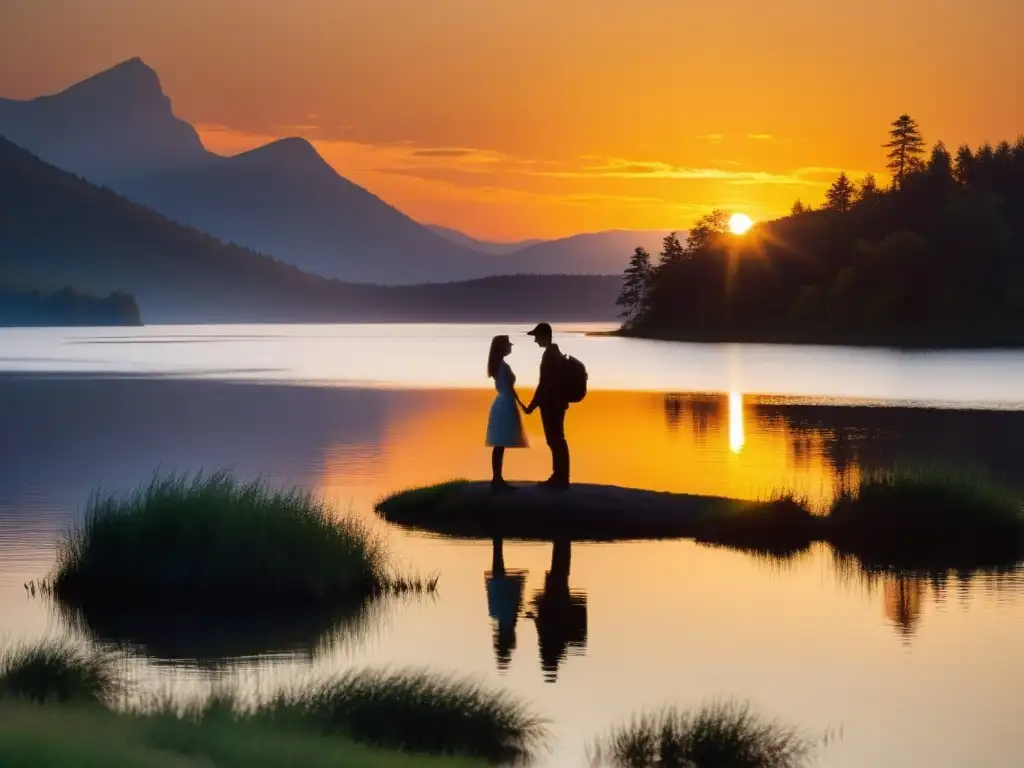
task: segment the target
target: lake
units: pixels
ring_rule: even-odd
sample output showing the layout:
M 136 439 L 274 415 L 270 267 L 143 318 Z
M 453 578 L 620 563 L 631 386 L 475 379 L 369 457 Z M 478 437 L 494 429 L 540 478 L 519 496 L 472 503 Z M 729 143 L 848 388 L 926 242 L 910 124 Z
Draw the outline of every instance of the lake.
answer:
M 22 586 L 50 571 L 57 538 L 80 514 L 94 488 L 125 492 L 160 472 L 229 469 L 244 477 L 263 476 L 276 485 L 301 485 L 367 521 L 385 537 L 400 569 L 441 574 L 437 596 L 384 601 L 355 617 L 325 618 L 301 626 L 205 627 L 203 633 L 168 620 L 162 627 L 91 627 L 100 640 L 128 642 L 135 656 L 127 668 L 139 686 L 189 691 L 225 678 L 256 691 L 282 680 L 364 666 L 421 667 L 473 676 L 525 699 L 552 721 L 554 740 L 540 765 L 582 766 L 588 741 L 642 709 L 727 698 L 749 701 L 761 712 L 828 736 L 818 766 L 1024 766 L 1017 711 L 1024 666 L 1024 570 L 1019 563 L 984 571 L 901 572 L 864 568 L 819 545 L 791 560 L 774 560 L 685 540 L 572 545 L 566 600 L 547 600 L 545 576 L 552 566 L 553 544 L 504 541 L 502 559 L 522 591 L 511 617 L 488 600 L 494 552 L 493 543 L 452 540 L 391 527 L 374 518 L 371 505 L 385 492 L 456 477 L 485 478 L 490 462 L 482 440 L 492 392 L 484 373 L 489 338 L 510 332 L 516 346 L 510 360 L 525 396 L 534 383 L 540 354 L 521 328 L 474 325 L 342 325 L 338 326 L 234 326 L 0 330 L 0 638 L 19 640 L 50 633 L 85 631 Z M 985 468 L 1024 492 L 1024 353 L 1006 351 L 907 353 L 879 349 L 679 344 L 584 335 L 598 326 L 555 327 L 563 350 L 583 359 L 590 372 L 591 394 L 566 419 L 575 480 L 754 499 L 791 487 L 821 506 L 867 469 L 921 463 Z M 532 449 L 508 452 L 506 477 L 541 480 L 550 468 L 537 415 L 525 419 Z

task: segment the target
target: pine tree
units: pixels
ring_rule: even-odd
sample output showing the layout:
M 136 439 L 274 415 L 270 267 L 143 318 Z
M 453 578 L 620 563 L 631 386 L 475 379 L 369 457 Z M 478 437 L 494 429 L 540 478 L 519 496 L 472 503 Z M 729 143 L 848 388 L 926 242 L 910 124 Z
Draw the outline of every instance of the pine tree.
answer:
M 972 169 L 974 161 L 974 155 L 969 145 L 965 144 L 959 147 L 956 156 L 954 168 L 954 177 L 959 184 L 965 185 L 970 181 Z
M 943 142 L 939 141 L 933 148 L 927 167 L 929 177 L 938 185 L 942 187 L 950 185 L 955 178 L 953 158 L 945 146 Z
M 887 156 L 888 162 L 887 168 L 892 172 L 895 187 L 901 187 L 906 176 L 911 172 L 921 167 L 925 148 L 924 140 L 921 136 L 917 122 L 905 113 L 892 123 L 892 127 L 889 133 L 891 140 L 882 147 L 889 149 Z
M 869 173 L 861 180 L 859 187 L 858 200 L 862 202 L 871 201 L 875 199 L 880 193 L 875 176 Z
M 843 212 L 849 211 L 852 207 L 855 197 L 856 191 L 853 184 L 843 171 L 826 193 L 826 198 L 825 207 L 828 209 Z
M 793 204 L 791 211 L 791 216 L 798 216 L 806 212 L 804 205 L 800 199 L 797 199 Z
M 623 308 L 619 316 L 631 320 L 642 317 L 647 310 L 648 298 L 652 273 L 652 265 L 650 256 L 644 248 L 637 246 L 623 275 L 623 287 L 615 304 Z
M 658 269 L 677 263 L 685 259 L 687 254 L 674 231 L 663 239 L 663 245 L 660 255 Z
M 695 253 L 707 247 L 719 236 L 725 233 L 728 229 L 729 214 L 725 211 L 716 209 L 699 219 L 688 234 L 686 250 L 690 254 Z

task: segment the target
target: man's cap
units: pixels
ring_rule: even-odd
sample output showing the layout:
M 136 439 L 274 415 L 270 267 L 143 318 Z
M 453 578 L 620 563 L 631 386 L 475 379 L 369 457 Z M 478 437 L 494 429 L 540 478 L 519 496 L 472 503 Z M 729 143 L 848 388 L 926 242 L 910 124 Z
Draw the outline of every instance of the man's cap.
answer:
M 529 331 L 527 335 L 534 336 L 543 336 L 550 337 L 553 335 L 551 327 L 548 323 L 541 322 L 533 330 Z

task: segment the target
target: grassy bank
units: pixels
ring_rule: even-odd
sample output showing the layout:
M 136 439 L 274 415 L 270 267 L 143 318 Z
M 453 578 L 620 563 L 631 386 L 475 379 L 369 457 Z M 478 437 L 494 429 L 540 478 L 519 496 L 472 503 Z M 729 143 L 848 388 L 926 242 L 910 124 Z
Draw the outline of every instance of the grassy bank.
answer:
M 58 599 L 73 603 L 92 603 L 112 608 L 145 609 L 175 605 L 196 609 L 206 605 L 219 611 L 289 608 L 356 600 L 383 592 L 432 586 L 397 578 L 389 570 L 382 544 L 353 518 L 343 518 L 307 493 L 296 490 L 274 491 L 261 482 L 242 483 L 224 472 L 207 476 L 158 478 L 127 497 L 95 494 L 90 500 L 83 523 L 67 535 L 60 545 L 52 587 Z
M 127 712 L 114 713 L 110 708 L 119 705 L 118 696 L 124 689 L 114 656 L 59 640 L 14 647 L 0 655 L 0 705 L 35 703 L 56 707 L 81 704 L 102 711 L 118 722 L 133 722 L 147 728 L 165 727 L 192 739 L 227 728 L 242 728 L 252 732 L 325 736 L 373 747 L 426 754 L 459 755 L 499 763 L 524 761 L 547 741 L 546 723 L 509 695 L 490 691 L 473 682 L 417 671 L 391 672 L 366 671 L 350 673 L 285 689 L 246 701 L 227 691 L 218 691 L 197 701 L 183 702 L 163 697 Z
M 709 704 L 695 710 L 682 710 L 671 707 L 658 712 L 640 715 L 626 725 L 615 728 L 591 747 L 591 764 L 596 768 L 796 768 L 807 765 L 813 751 L 813 744 L 796 729 L 758 716 L 745 704 L 727 702 Z
M 325 736 L 303 730 L 269 729 L 260 723 L 223 717 L 205 722 L 162 714 L 145 716 L 114 713 L 97 707 L 37 706 L 22 702 L 0 701 L 0 765 L 24 768 L 209 768 L 278 768 L 282 766 L 302 766 L 306 768 L 336 768 L 341 765 L 370 768 L 474 768 L 484 763 L 468 758 L 432 758 L 360 746 L 347 739 Z

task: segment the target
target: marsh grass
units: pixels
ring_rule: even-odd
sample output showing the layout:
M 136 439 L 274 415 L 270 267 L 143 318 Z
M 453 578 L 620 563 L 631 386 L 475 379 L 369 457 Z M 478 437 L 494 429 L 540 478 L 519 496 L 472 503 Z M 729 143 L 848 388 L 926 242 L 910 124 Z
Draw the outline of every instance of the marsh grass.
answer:
M 747 504 L 722 505 L 712 510 L 702 522 L 696 538 L 698 542 L 716 544 L 760 554 L 782 557 L 788 557 L 807 550 L 819 532 L 821 518 L 813 514 L 808 498 L 787 490 L 777 490 L 765 499 Z
M 474 682 L 418 671 L 387 672 L 370 670 L 348 673 L 320 682 L 283 691 L 259 704 L 252 716 L 281 724 L 301 724 L 348 737 L 360 743 L 422 753 L 465 755 L 503 763 L 525 761 L 547 741 L 547 727 L 545 721 L 531 713 L 525 706 L 504 693 L 488 691 Z
M 669 707 L 659 712 L 642 714 L 625 726 L 616 728 L 593 745 L 589 752 L 592 766 L 604 768 L 796 768 L 807 765 L 813 751 L 813 743 L 794 728 L 763 719 L 754 713 L 748 705 L 736 702 L 715 702 L 690 711 Z
M 484 763 L 466 758 L 434 758 L 369 748 L 345 739 L 320 735 L 306 730 L 268 729 L 261 723 L 235 718 L 225 711 L 214 712 L 204 719 L 187 718 L 165 713 L 116 713 L 96 707 L 38 706 L 0 700 L 0 765 L 27 768 L 192 768 L 215 765 L 219 768 L 278 768 L 282 766 L 302 766 L 306 768 L 335 768 L 342 765 L 374 768 L 470 768 Z
M 1019 557 L 1024 550 L 1024 520 L 1018 495 L 984 473 L 930 468 L 904 468 L 895 470 L 870 472 L 863 477 L 858 487 L 838 493 L 828 516 L 830 540 L 841 551 L 854 554 L 869 565 L 910 567 L 975 566 L 994 564 Z
M 40 703 L 50 702 L 99 704 L 113 701 L 124 689 L 117 667 L 115 655 L 107 652 L 88 649 L 63 639 L 50 639 L 31 643 L 24 643 L 10 646 L 0 653 L 0 699 L 15 698 Z
M 979 528 L 1005 530 L 1018 526 L 1023 522 L 1020 497 L 984 472 L 945 470 L 925 467 L 867 472 L 855 489 L 839 492 L 829 515 L 835 523 L 850 526 L 884 528 L 910 527 L 952 529 Z
M 376 594 L 427 591 L 436 587 L 436 576 L 426 580 L 403 578 L 389 570 L 383 545 L 359 520 L 337 516 L 326 504 L 299 490 L 272 490 L 262 481 L 244 483 L 221 471 L 210 475 L 158 477 L 126 497 L 95 493 L 91 498 L 82 524 L 68 533 L 59 545 L 53 591 L 59 599 L 79 604 L 144 607 L 186 606 L 195 610 L 206 605 L 219 611 L 288 608 L 356 600 Z

